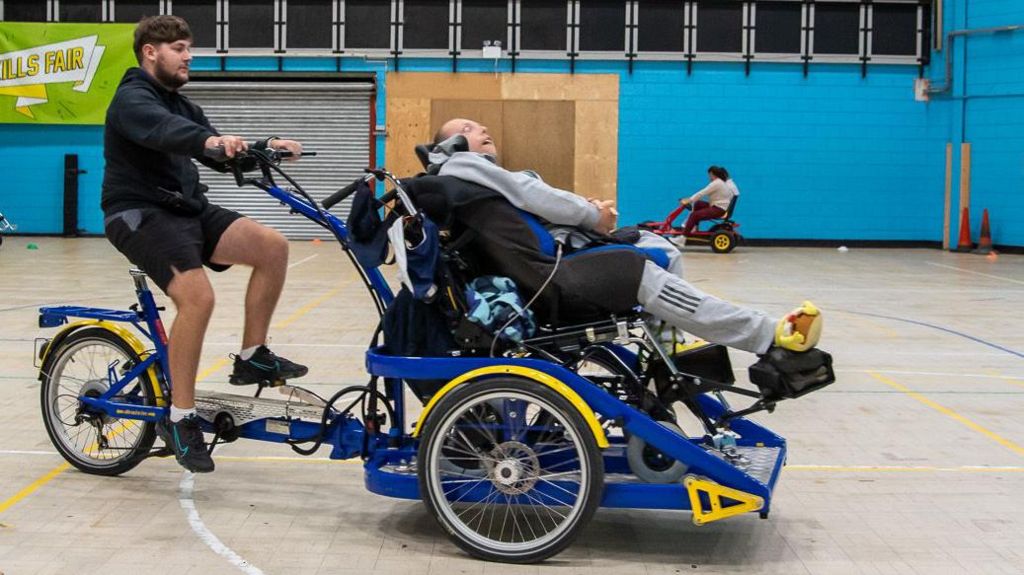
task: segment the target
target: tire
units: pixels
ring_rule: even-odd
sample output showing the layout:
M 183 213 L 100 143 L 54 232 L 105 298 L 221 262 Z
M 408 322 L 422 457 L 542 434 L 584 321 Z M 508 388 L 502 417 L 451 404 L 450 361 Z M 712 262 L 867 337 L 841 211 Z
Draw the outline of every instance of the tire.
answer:
M 730 253 L 736 246 L 736 237 L 734 233 L 729 231 L 721 231 L 714 234 L 711 238 L 710 245 L 713 252 L 718 253 Z
M 52 351 L 45 364 L 41 390 L 41 406 L 44 423 L 52 443 L 67 461 L 83 472 L 107 476 L 119 475 L 137 466 L 150 451 L 155 439 L 155 423 L 147 421 L 119 418 L 85 412 L 77 398 L 85 394 L 100 394 L 108 388 L 107 366 L 116 361 L 118 374 L 124 374 L 126 366 L 136 365 L 141 361 L 139 356 L 125 340 L 104 328 L 85 328 L 70 334 Z M 156 405 L 153 381 L 147 371 L 126 386 L 120 399 L 151 406 Z M 94 421 L 100 423 L 107 446 L 102 448 Z
M 507 377 L 464 383 L 444 397 L 429 415 L 418 453 L 418 477 L 421 497 L 432 515 L 461 549 L 479 559 L 512 563 L 534 563 L 555 555 L 570 545 L 598 508 L 603 494 L 603 459 L 596 440 L 583 417 L 572 404 L 552 389 L 531 380 Z M 477 415 L 494 411 L 503 414 L 501 421 Z M 486 473 L 457 473 L 458 468 L 486 469 Z M 453 452 L 462 459 L 451 462 Z M 550 480 L 556 473 L 560 479 Z
M 648 445 L 646 441 L 633 434 L 628 441 L 626 454 L 628 463 L 631 471 L 642 480 L 648 483 L 666 484 L 677 483 L 681 480 L 688 470 L 688 466 L 684 463 L 666 456 L 656 449 Z M 684 436 L 685 435 L 679 426 L 671 422 L 659 421 L 658 423 Z

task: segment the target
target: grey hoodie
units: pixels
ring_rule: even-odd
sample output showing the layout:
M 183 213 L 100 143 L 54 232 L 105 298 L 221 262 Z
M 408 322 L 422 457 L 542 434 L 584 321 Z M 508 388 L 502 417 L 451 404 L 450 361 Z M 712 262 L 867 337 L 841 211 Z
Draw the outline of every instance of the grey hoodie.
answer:
M 516 207 L 538 216 L 555 225 L 572 226 L 591 231 L 598 224 L 600 216 L 598 208 L 581 196 L 548 185 L 535 173 L 530 171 L 512 172 L 496 164 L 493 158 L 487 155 L 473 152 L 455 152 L 449 155 L 441 151 L 442 146 L 437 146 L 429 157 L 431 164 L 440 165 L 439 175 L 451 176 L 498 191 Z

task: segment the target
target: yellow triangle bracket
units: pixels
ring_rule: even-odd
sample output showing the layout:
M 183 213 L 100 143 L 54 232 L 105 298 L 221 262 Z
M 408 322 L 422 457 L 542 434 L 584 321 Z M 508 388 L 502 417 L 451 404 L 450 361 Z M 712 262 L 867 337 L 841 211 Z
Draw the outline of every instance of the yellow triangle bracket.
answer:
M 712 481 L 698 478 L 692 474 L 684 478 L 684 484 L 688 492 L 692 510 L 694 524 L 699 526 L 710 522 L 761 509 L 765 506 L 762 497 L 720 485 Z M 700 496 L 701 492 L 705 494 L 710 504 L 710 509 L 705 509 Z M 723 506 L 723 499 L 735 500 L 738 504 Z

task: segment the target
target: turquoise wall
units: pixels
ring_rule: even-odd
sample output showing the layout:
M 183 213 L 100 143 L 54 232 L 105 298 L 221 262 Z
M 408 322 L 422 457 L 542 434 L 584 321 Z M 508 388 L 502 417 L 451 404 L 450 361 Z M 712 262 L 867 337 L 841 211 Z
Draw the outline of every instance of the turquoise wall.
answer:
M 747 76 L 741 63 L 696 63 L 689 75 L 683 63 L 637 62 L 631 73 L 621 61 L 578 61 L 575 73 L 611 73 L 620 75 L 618 183 L 621 223 L 664 217 L 680 196 L 691 194 L 706 182 L 705 169 L 710 164 L 726 165 L 743 191 L 735 215 L 746 238 L 761 239 L 941 241 L 945 144 L 953 142 L 958 166 L 960 142 L 972 143 L 972 226 L 976 236 L 982 208 L 989 208 L 995 244 L 1024 246 L 1024 120 L 1024 31 L 957 37 L 952 48 L 954 67 L 952 89 L 925 102 L 914 101 L 914 82 L 920 73 L 916 66 L 870 65 L 865 77 L 857 64 L 812 64 L 806 77 L 800 65 L 755 63 Z M 81 177 L 80 225 L 87 233 L 102 233 L 98 202 L 103 167 L 101 127 L 23 126 L 5 125 L 3 161 L 7 182 L 0 194 L 0 210 L 25 233 L 61 233 L 63 153 L 79 153 L 81 167 L 90 173 Z M 945 30 L 1024 24 L 1024 3 L 993 0 L 947 0 Z M 385 73 L 392 62 L 343 58 L 342 71 L 375 73 L 378 83 L 377 124 L 385 123 Z M 277 71 L 277 58 L 226 57 L 225 70 Z M 285 58 L 282 65 L 288 71 L 335 71 L 335 59 Z M 518 61 L 518 73 L 568 73 L 568 61 Z M 509 62 L 459 60 L 460 73 L 510 72 Z M 401 60 L 401 71 L 451 71 L 451 61 L 444 59 Z M 936 52 L 926 74 L 936 85 L 943 82 L 945 52 Z M 220 58 L 196 58 L 194 70 L 221 70 Z M 958 169 L 954 169 L 952 213 L 957 214 Z M 378 139 L 376 157 L 386 163 L 383 138 Z M 951 234 L 955 245 L 958 219 L 954 217 Z

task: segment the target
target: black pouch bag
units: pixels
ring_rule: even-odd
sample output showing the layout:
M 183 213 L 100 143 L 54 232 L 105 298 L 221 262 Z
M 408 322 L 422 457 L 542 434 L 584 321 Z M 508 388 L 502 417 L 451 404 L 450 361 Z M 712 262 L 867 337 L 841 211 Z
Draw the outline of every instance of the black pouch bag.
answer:
M 831 355 L 817 348 L 799 353 L 775 347 L 748 368 L 750 381 L 758 387 L 765 399 L 776 400 L 796 398 L 826 386 L 835 381 Z

